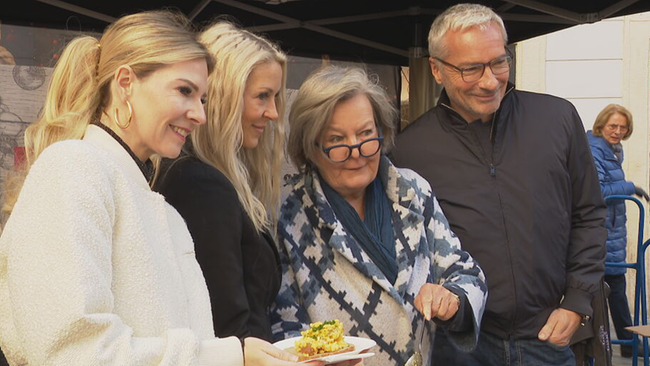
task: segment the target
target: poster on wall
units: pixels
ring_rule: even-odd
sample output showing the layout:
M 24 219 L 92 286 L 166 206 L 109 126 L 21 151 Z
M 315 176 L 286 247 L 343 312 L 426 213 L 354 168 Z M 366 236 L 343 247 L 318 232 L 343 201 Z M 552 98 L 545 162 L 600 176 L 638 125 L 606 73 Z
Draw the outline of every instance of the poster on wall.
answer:
M 8 172 L 14 169 L 14 148 L 23 146 L 23 133 L 28 124 L 35 120 L 39 114 L 46 94 L 47 82 L 51 73 L 51 68 L 38 66 L 16 65 L 0 65 L 0 179 L 4 178 Z
M 52 68 L 58 59 L 63 48 L 68 42 L 82 33 L 69 30 L 59 30 L 10 25 L 2 24 L 0 18 L 0 185 L 3 185 L 6 175 L 13 170 L 16 163 L 24 153 L 23 147 L 24 141 L 23 137 L 25 128 L 38 117 L 43 105 Z M 88 34 L 95 37 L 99 34 Z

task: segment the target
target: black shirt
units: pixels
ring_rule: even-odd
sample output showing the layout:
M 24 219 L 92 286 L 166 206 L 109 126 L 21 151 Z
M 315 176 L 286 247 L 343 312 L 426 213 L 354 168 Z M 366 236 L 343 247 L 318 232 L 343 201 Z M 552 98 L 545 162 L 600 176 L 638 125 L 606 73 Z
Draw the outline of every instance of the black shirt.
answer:
M 271 331 L 269 309 L 280 287 L 281 273 L 278 253 L 274 242 L 268 234 L 258 232 L 240 202 L 235 188 L 223 173 L 193 157 L 184 156 L 170 164 L 163 164 L 159 178 L 153 188 L 164 195 L 169 203 L 176 208 L 185 220 L 195 243 L 196 257 L 202 269 L 210 295 L 215 333 L 218 337 L 237 336 L 241 338 L 252 336 L 271 341 Z

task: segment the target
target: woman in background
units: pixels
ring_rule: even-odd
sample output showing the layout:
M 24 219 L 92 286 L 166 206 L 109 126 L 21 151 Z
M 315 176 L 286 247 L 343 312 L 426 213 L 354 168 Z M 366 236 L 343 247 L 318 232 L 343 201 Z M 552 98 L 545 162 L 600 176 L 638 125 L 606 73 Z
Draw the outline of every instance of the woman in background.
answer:
M 633 120 L 631 112 L 621 105 L 610 104 L 599 113 L 594 123 L 592 130 L 587 131 L 587 135 L 598 174 L 602 192 L 604 197 L 615 195 L 635 195 L 648 199 L 647 193 L 630 181 L 626 181 L 622 166 L 624 155 L 621 142 L 628 139 L 633 131 Z M 626 290 L 625 268 L 606 266 L 605 271 L 605 280 L 611 289 L 608 299 L 610 311 L 618 339 L 628 340 L 633 338 L 633 334 L 624 328 L 632 325 Z M 608 232 L 608 237 L 606 242 L 607 252 L 606 262 L 621 263 L 626 261 L 627 232 L 626 227 L 626 209 L 624 200 L 608 201 L 606 225 Z M 633 351 L 631 346 L 621 345 L 621 353 L 622 357 L 632 357 Z
M 281 275 L 277 251 L 271 233 L 276 223 L 281 165 L 283 160 L 284 130 L 283 123 L 286 69 L 286 56 L 271 42 L 222 20 L 201 33 L 200 40 L 216 59 L 216 67 L 208 82 L 207 123 L 193 131 L 184 155 L 167 166 L 154 186 L 185 218 L 195 243 L 197 258 L 205 276 L 211 299 L 215 334 L 219 336 L 235 335 L 239 337 L 253 336 L 271 340 L 269 308 L 279 288 Z
M 191 237 L 180 215 L 158 194 L 151 191 L 148 182 L 153 172 L 150 158 L 155 154 L 169 158 L 178 156 L 188 134 L 206 121 L 203 105 L 207 91 L 207 78 L 212 63 L 210 55 L 189 30 L 184 17 L 166 12 L 145 12 L 124 17 L 109 26 L 100 40 L 90 37 L 76 38 L 67 45 L 52 74 L 42 117 L 28 128 L 25 137 L 27 160 L 24 183 L 21 187 L 7 190 L 5 211 L 10 216 L 0 239 L 0 344 L 11 365 L 241 365 L 248 365 L 295 365 L 278 359 L 291 357 L 259 339 L 215 338 L 212 330 L 209 297 L 200 268 L 195 259 Z

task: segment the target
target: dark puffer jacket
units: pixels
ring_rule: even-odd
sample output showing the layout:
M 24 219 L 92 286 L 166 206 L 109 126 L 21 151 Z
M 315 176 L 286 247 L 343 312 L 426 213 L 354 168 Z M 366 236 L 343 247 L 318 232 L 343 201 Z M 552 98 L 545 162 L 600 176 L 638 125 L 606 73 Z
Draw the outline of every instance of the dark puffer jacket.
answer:
M 605 197 L 613 195 L 633 195 L 635 191 L 635 187 L 633 183 L 625 180 L 625 176 L 622 168 L 623 156 L 623 151 L 621 151 L 621 159 L 617 159 L 610 144 L 601 137 L 595 136 L 588 130 L 587 135 L 594 159 L 603 195 Z M 606 227 L 608 231 L 608 236 L 606 244 L 607 248 L 607 253 L 606 262 L 613 262 L 617 263 L 624 262 L 626 258 L 627 230 L 626 232 L 626 211 L 625 202 L 621 200 L 608 201 L 608 207 L 606 223 Z M 626 269 L 607 266 L 605 270 L 605 275 L 618 275 L 626 273 Z

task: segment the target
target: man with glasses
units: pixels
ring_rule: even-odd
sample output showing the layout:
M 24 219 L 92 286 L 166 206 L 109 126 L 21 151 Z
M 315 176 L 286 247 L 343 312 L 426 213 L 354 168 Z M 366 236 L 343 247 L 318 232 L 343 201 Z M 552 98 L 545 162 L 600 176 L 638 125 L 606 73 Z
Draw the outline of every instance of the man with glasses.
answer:
M 435 19 L 429 34 L 430 65 L 435 80 L 445 86 L 437 105 L 417 120 L 397 137 L 392 155 L 395 166 L 412 168 L 430 182 L 453 231 L 460 237 L 462 247 L 474 257 L 485 271 L 489 293 L 478 344 L 474 352 L 460 352 L 448 342 L 449 331 L 438 331 L 435 338 L 434 365 L 575 365 L 574 357 L 568 345 L 574 332 L 592 316 L 591 300 L 598 290 L 604 269 L 606 231 L 603 226 L 606 212 L 594 166 L 580 119 L 574 107 L 565 100 L 547 95 L 518 91 L 508 81 L 512 60 L 506 48 L 507 36 L 502 19 L 487 7 L 473 4 L 459 4 L 447 10 Z

